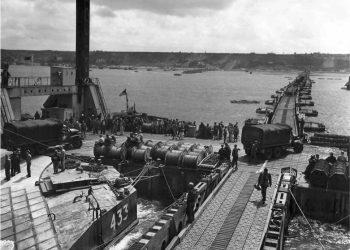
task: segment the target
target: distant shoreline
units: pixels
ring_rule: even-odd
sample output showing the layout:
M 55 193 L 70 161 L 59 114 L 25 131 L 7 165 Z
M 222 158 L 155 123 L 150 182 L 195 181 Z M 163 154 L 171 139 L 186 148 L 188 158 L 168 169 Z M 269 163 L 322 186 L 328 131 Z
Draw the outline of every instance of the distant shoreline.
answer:
M 280 71 L 284 72 L 293 71 L 301 71 L 305 69 L 309 69 L 313 72 L 327 72 L 350 73 L 350 54 L 323 54 L 319 53 L 303 54 L 279 54 L 269 53 L 265 54 L 247 53 L 194 53 L 172 52 L 117 52 L 91 51 L 89 57 L 90 67 L 119 67 L 122 65 L 129 66 L 131 71 L 136 67 L 146 67 L 151 69 L 155 67 L 160 68 L 166 71 L 171 71 L 178 68 L 192 70 L 196 69 L 209 70 L 222 70 L 226 71 L 237 70 L 250 72 L 251 71 Z M 1 49 L 1 61 L 11 64 L 31 64 L 32 56 L 34 62 L 44 66 L 57 65 L 64 65 L 71 66 L 75 65 L 75 51 L 59 51 L 43 50 L 39 51 L 29 50 L 11 50 Z

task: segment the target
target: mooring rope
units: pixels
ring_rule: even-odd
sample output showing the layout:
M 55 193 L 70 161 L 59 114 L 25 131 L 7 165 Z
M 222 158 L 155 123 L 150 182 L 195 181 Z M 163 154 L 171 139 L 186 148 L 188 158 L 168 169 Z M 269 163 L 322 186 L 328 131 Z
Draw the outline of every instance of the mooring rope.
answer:
M 322 243 L 319 239 L 315 237 L 315 233 L 310 223 L 307 219 L 301 208 L 298 203 L 292 192 L 290 190 L 290 193 L 294 200 L 297 206 L 302 214 L 304 218 L 308 224 L 314 237 L 316 238 L 320 245 L 321 245 L 322 249 L 325 249 L 324 245 Z
M 166 177 L 164 171 L 162 167 L 159 168 L 161 169 L 165 180 L 168 188 L 172 197 L 175 202 L 176 200 L 171 189 L 169 185 Z

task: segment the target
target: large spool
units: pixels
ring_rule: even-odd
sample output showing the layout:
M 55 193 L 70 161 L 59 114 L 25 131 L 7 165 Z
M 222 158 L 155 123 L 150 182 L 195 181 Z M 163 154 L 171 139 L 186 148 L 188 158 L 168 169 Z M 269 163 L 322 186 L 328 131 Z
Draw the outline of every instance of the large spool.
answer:
M 314 169 L 311 171 L 310 178 L 310 183 L 315 187 L 326 188 L 329 174 L 329 163 L 324 160 L 318 160 L 315 165 Z
M 334 165 L 331 167 L 328 181 L 328 189 L 343 190 L 347 190 L 347 184 L 348 180 L 347 171 L 347 167 L 345 162 L 336 162 L 335 165 Z
M 171 150 L 170 148 L 166 146 L 162 146 L 162 147 L 155 148 L 152 152 L 151 156 L 153 160 L 157 160 L 160 159 L 162 161 L 166 160 L 165 159 L 165 155 L 166 157 L 167 152 Z
M 181 167 L 185 168 L 196 169 L 203 158 L 204 158 L 203 155 L 199 154 L 195 152 L 191 152 L 185 155 L 184 155 L 182 160 Z
M 121 147 L 111 146 L 97 145 L 97 143 L 94 147 L 94 155 L 97 157 L 103 156 L 104 158 L 108 158 L 113 159 L 122 160 L 126 158 L 126 152 L 127 154 L 125 147 Z
M 168 151 L 165 156 L 165 160 L 164 162 L 166 166 L 180 166 L 182 159 L 185 153 L 185 151 L 173 150 L 169 151 Z
M 142 149 L 133 148 L 131 156 L 131 160 L 135 162 L 140 162 L 144 163 L 147 162 L 150 157 L 150 149 L 148 148 Z

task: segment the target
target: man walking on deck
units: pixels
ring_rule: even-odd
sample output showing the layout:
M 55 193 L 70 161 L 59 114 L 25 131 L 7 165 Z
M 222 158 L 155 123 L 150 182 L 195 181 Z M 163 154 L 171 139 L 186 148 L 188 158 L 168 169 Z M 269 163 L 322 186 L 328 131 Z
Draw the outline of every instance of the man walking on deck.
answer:
M 262 204 L 265 204 L 266 198 L 266 191 L 267 187 L 271 187 L 272 182 L 271 179 L 271 174 L 269 174 L 267 169 L 266 167 L 262 173 L 260 173 L 258 180 L 258 185 L 259 185 L 261 189 L 262 199 Z

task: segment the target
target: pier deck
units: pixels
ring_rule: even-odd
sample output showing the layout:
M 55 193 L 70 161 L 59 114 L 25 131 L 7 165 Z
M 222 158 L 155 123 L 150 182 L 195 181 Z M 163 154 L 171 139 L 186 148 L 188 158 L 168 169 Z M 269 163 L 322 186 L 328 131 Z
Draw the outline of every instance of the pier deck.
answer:
M 296 123 L 297 119 L 295 111 L 296 101 L 297 96 L 283 96 L 277 106 L 274 115 L 272 119 L 272 123 L 279 123 L 286 124 L 292 127 L 292 129 L 294 136 L 298 135 L 298 130 L 297 125 Z
M 281 168 L 288 167 L 292 167 L 298 170 L 298 179 L 303 178 L 301 174 L 305 169 L 309 155 L 316 150 L 320 153 L 320 157 L 326 157 L 328 153 L 329 148 L 323 148 L 306 146 L 301 154 L 288 154 L 283 158 L 269 162 L 265 164 L 272 176 L 272 187 L 267 189 L 267 196 L 266 204 L 261 204 L 261 193 L 252 186 L 257 182 L 258 176 L 257 172 L 262 168 L 263 162 L 257 165 L 247 163 L 246 158 L 242 156 L 238 164 L 239 169 L 231 175 L 217 193 L 207 204 L 200 214 L 196 215 L 195 221 L 187 230 L 176 249 L 260 249 L 260 245 L 264 235 L 264 230 L 267 220 L 274 192 Z
M 264 162 L 257 164 L 248 164 L 246 156 L 240 157 L 238 164 L 239 169 L 230 176 L 219 190 L 217 194 L 212 197 L 199 215 L 196 215 L 196 219 L 182 239 L 178 249 L 206 249 L 211 248 L 220 249 L 224 248 L 231 249 L 258 249 L 261 240 L 276 182 L 281 168 L 291 166 L 300 172 L 304 171 L 310 154 L 319 153 L 321 158 L 327 157 L 331 149 L 306 145 L 302 154 L 289 154 L 281 159 L 269 162 L 266 165 L 273 178 L 272 188 L 268 188 L 266 205 L 260 204 L 261 196 L 260 191 L 255 190 L 253 186 L 257 181 L 258 176 L 257 172 L 262 166 Z M 16 242 L 17 249 L 23 249 L 22 244 L 32 243 L 29 246 L 42 246 L 46 249 L 53 247 L 58 247 L 56 235 L 52 233 L 54 226 L 48 224 L 46 220 L 42 222 L 36 222 L 36 218 L 41 219 L 47 219 L 48 211 L 42 210 L 38 207 L 40 213 L 36 214 L 36 203 L 31 204 L 31 199 L 38 194 L 39 188 L 33 184 L 38 179 L 43 170 L 51 161 L 49 157 L 39 156 L 32 159 L 32 177 L 26 178 L 25 161 L 21 165 L 21 172 L 9 181 L 4 180 L 4 169 L 0 170 L 1 182 L 2 205 L 1 218 L 1 240 L 11 239 Z M 89 134 L 87 140 L 85 140 L 82 148 L 69 151 L 85 155 L 92 155 L 92 147 L 98 136 Z M 191 143 L 200 143 L 204 145 L 212 144 L 216 152 L 220 147 L 220 141 L 204 140 L 192 138 L 185 138 L 182 142 Z M 7 194 L 11 193 L 11 197 L 15 197 L 17 193 L 26 194 L 27 203 L 23 201 L 24 209 L 17 207 L 17 200 L 11 205 Z M 25 225 L 16 225 L 16 214 L 23 212 L 23 210 L 33 212 Z M 170 139 L 162 135 L 143 134 L 145 139 L 162 140 Z M 118 141 L 124 141 L 126 136 L 118 136 Z M 238 147 L 242 148 L 242 144 L 238 142 Z M 21 235 L 22 231 L 27 235 Z M 44 233 L 41 227 L 45 228 Z M 17 228 L 23 226 L 27 228 Z

